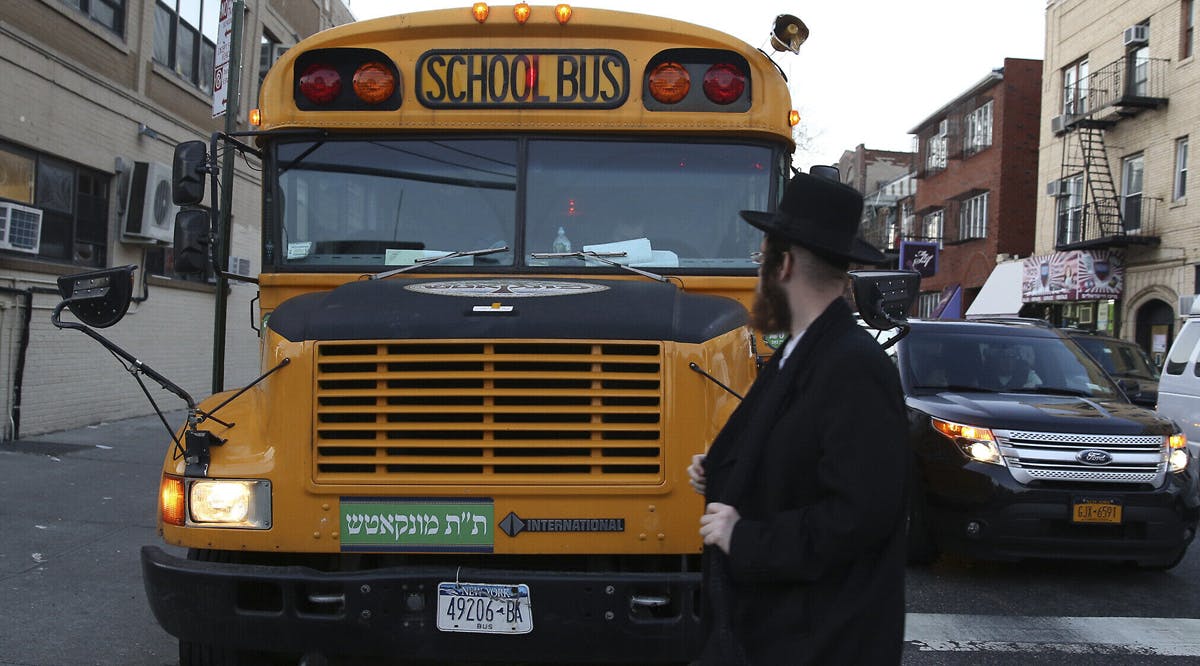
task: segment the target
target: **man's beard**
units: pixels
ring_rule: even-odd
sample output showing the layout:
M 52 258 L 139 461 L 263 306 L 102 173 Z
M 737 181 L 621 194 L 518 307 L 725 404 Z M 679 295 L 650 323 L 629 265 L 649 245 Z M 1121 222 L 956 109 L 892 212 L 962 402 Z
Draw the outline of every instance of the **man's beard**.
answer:
M 791 332 L 791 313 L 786 294 L 774 275 L 776 271 L 764 271 L 756 291 L 750 314 L 750 325 L 764 334 Z

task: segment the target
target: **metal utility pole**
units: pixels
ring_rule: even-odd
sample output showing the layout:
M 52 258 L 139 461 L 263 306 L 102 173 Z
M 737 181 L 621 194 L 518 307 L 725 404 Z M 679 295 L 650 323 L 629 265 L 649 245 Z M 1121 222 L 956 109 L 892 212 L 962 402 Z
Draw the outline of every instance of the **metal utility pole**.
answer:
M 217 236 L 218 247 L 215 259 L 217 264 L 216 300 L 214 322 L 212 392 L 216 393 L 224 390 L 225 341 L 229 282 L 225 274 L 230 249 L 232 225 L 233 184 L 235 161 L 234 150 L 226 149 L 223 155 L 220 170 L 220 197 Z M 224 85 L 226 93 L 224 112 L 226 135 L 237 131 L 237 124 L 241 81 L 242 37 L 244 18 L 244 0 L 223 0 L 219 41 L 229 40 L 227 67 L 224 72 Z M 216 68 L 221 68 L 221 44 L 217 49 Z M 219 80 L 219 75 L 214 77 L 214 86 Z

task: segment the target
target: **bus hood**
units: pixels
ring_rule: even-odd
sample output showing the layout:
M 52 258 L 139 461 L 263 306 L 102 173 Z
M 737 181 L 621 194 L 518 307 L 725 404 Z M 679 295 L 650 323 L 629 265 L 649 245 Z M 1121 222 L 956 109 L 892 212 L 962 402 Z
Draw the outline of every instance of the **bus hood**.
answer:
M 934 417 L 962 424 L 995 429 L 1086 434 L 1136 435 L 1141 434 L 1170 434 L 1174 429 L 1170 422 L 1151 411 L 1126 402 L 1115 400 L 1098 400 L 1081 397 L 1018 393 L 941 392 L 937 394 L 910 396 L 906 399 L 909 407 Z
M 591 280 L 490 277 L 434 279 L 417 279 L 360 280 L 342 285 L 332 291 L 299 295 L 280 304 L 267 320 L 270 328 L 288 340 L 458 339 L 525 338 L 652 340 L 699 343 L 745 325 L 746 309 L 735 300 L 711 295 L 691 294 L 669 283 L 622 280 Z

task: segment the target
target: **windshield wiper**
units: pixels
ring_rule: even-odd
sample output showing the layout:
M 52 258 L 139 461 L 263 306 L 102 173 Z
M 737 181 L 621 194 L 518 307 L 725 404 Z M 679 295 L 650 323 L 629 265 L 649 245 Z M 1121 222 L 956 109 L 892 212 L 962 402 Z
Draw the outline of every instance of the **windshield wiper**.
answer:
M 1096 396 L 1089 391 L 1059 387 L 1039 386 L 1040 387 L 1020 388 L 1011 389 L 1006 392 L 1015 393 L 1023 393 L 1056 395 L 1095 398 Z
M 461 250 L 438 256 L 417 258 L 414 264 L 370 275 L 367 279 L 374 280 L 379 280 L 419 268 L 429 266 L 444 260 L 469 256 L 476 257 L 505 252 L 509 249 L 506 244 L 498 247 L 470 250 Z
M 914 389 L 932 390 L 940 392 L 972 392 L 995 393 L 1000 391 L 989 388 L 965 385 L 952 385 L 920 385 L 914 386 Z
M 593 259 L 601 263 L 620 268 L 657 281 L 669 283 L 669 279 L 661 275 L 640 269 L 608 259 L 607 257 L 624 257 L 629 255 L 623 251 L 614 252 L 577 251 L 573 252 L 549 253 L 531 253 L 531 257 L 537 259 L 568 258 L 577 258 L 585 260 Z

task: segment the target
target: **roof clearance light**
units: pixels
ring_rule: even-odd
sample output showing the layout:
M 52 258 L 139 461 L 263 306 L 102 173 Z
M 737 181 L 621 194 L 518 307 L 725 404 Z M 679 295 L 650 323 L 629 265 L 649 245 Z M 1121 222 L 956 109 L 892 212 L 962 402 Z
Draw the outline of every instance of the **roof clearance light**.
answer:
M 735 65 L 725 63 L 713 65 L 704 75 L 703 88 L 706 97 L 717 104 L 726 105 L 738 100 L 745 90 L 745 76 Z
M 564 25 L 569 21 L 573 13 L 572 7 L 568 4 L 558 4 L 555 8 L 555 15 L 558 22 Z
M 798 110 L 790 110 L 788 118 L 789 126 L 794 127 L 798 125 L 801 119 L 800 114 Z
M 513 13 L 516 20 L 519 24 L 525 24 L 529 19 L 531 15 L 531 7 L 526 2 L 522 2 L 514 6 Z
M 680 64 L 673 62 L 664 62 L 655 67 L 649 75 L 649 89 L 652 97 L 659 102 L 665 104 L 675 104 L 685 98 L 690 89 L 690 78 L 686 69 Z
M 257 108 L 249 109 L 248 120 L 250 125 L 257 127 L 261 126 L 262 121 L 261 114 L 261 110 Z
M 360 66 L 356 71 L 353 77 L 352 83 L 354 91 L 357 97 L 368 104 L 377 104 L 390 98 L 395 91 L 396 83 L 392 72 L 384 65 L 378 62 L 369 62 Z
M 341 78 L 337 71 L 330 65 L 322 63 L 317 63 L 308 67 L 301 76 L 300 83 L 300 93 L 314 104 L 326 104 L 334 100 L 341 92 Z
M 484 2 L 475 2 L 472 8 L 472 15 L 477 22 L 483 24 L 487 19 L 490 12 L 489 6 Z

